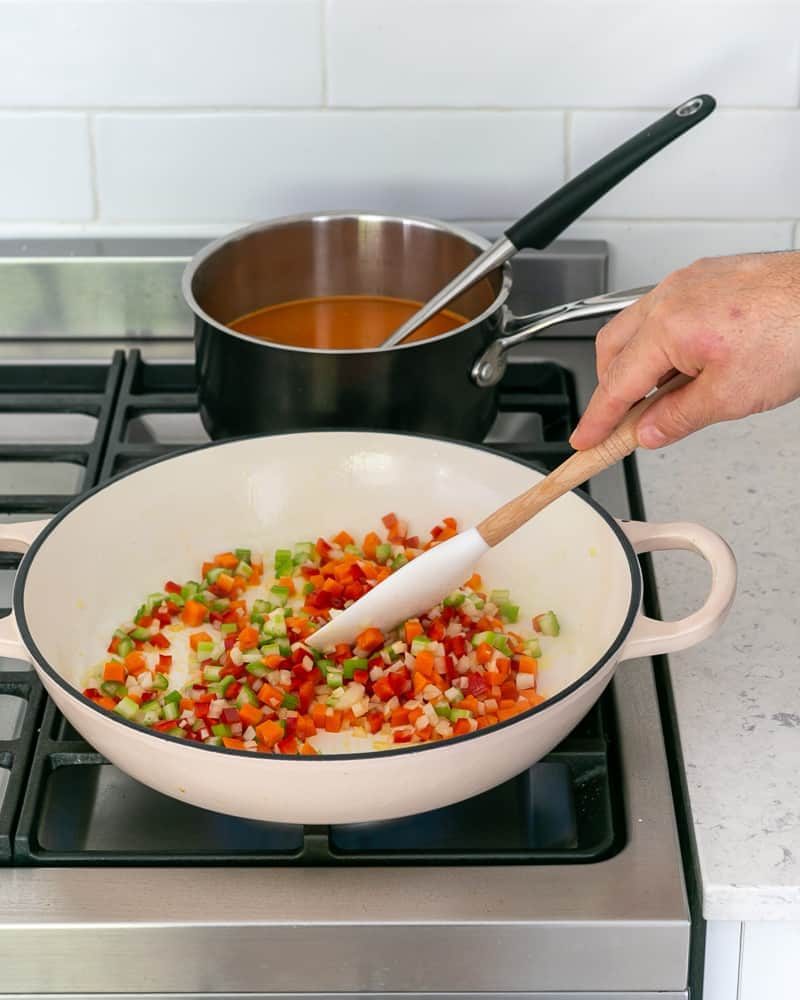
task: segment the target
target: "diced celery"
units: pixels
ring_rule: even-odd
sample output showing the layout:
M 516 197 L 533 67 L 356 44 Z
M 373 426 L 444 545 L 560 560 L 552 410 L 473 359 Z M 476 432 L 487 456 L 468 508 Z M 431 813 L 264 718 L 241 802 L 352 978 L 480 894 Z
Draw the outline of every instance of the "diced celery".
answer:
M 451 708 L 447 703 L 439 702 L 434 707 L 436 714 L 441 717 L 449 720 L 451 717 Z
M 468 719 L 472 717 L 472 711 L 465 709 L 453 708 L 450 712 L 451 721 L 455 722 L 461 719 Z
M 256 695 L 247 684 L 243 684 L 236 699 L 236 703 L 239 708 L 246 704 L 253 706 L 258 706 L 258 699 Z
M 186 738 L 186 733 L 179 727 L 177 726 L 167 731 L 166 735 L 173 737 L 182 739 Z
M 203 677 L 206 682 L 217 682 L 220 680 L 221 666 L 207 666 L 203 668 Z
M 263 677 L 269 672 L 269 668 L 263 663 L 259 661 L 245 664 L 248 673 L 255 677 Z
M 179 701 L 165 701 L 163 707 L 164 720 L 173 720 L 177 719 L 180 713 Z
M 151 635 L 149 628 L 141 627 L 135 627 L 130 634 L 130 638 L 136 641 L 143 642 L 148 640 Z
M 331 669 L 327 670 L 326 682 L 330 688 L 335 688 L 341 687 L 343 682 L 343 674 L 341 670 Z
M 197 644 L 196 651 L 199 660 L 209 659 L 214 651 L 214 645 L 213 641 L 202 641 Z
M 392 570 L 395 571 L 407 564 L 409 560 L 405 554 L 401 552 L 401 553 L 396 556 L 391 565 Z
M 538 631 L 547 636 L 556 637 L 560 634 L 560 625 L 558 619 L 553 611 L 549 611 L 536 616 L 533 620 L 534 628 Z
M 296 694 L 290 693 L 285 693 L 281 703 L 281 707 L 291 710 L 297 709 L 299 702 L 299 698 Z
M 456 591 L 444 599 L 443 602 L 444 606 L 458 607 L 465 602 L 466 596 L 462 591 Z
M 368 660 L 360 657 L 346 658 L 342 664 L 343 677 L 346 679 L 352 679 L 356 670 L 364 670 L 368 669 Z
M 238 631 L 238 626 L 234 621 L 229 623 L 222 623 L 220 626 L 220 630 L 223 635 L 229 635 L 234 633 Z
M 501 605 L 509 602 L 510 598 L 509 590 L 492 590 L 490 593 L 489 600 L 499 607 Z
M 234 550 L 234 554 L 239 561 L 243 561 L 249 564 L 252 562 L 251 556 L 251 550 L 248 548 L 237 548 Z
M 211 726 L 211 731 L 214 736 L 222 738 L 231 736 L 231 729 L 229 725 L 225 723 L 218 723 Z
M 292 575 L 294 568 L 294 561 L 292 551 L 285 549 L 278 549 L 275 554 L 274 567 L 274 572 L 276 577 L 282 577 Z
M 512 624 L 517 622 L 519 617 L 519 606 L 507 602 L 503 602 L 499 606 L 501 617 L 507 622 Z
M 226 572 L 225 567 L 217 567 L 215 566 L 208 570 L 205 579 L 211 585 L 215 584 L 221 575 Z
M 113 634 L 117 639 L 123 639 L 127 638 L 128 633 L 120 629 L 116 629 Z
M 541 647 L 538 638 L 532 636 L 532 638 L 525 640 L 524 647 L 525 654 L 534 658 L 539 658 L 542 654 Z
M 346 545 L 343 551 L 350 554 L 363 558 L 363 552 L 359 546 L 352 544 L 354 545 Z
M 279 637 L 278 640 L 278 645 L 279 651 L 282 656 L 287 657 L 291 655 L 291 645 L 287 638 Z
M 117 647 L 117 652 L 120 657 L 125 658 L 134 648 L 134 643 L 127 635 L 125 638 L 120 640 Z
M 234 683 L 235 679 L 232 675 L 228 674 L 220 679 L 218 685 L 221 695 L 224 696 L 225 691 L 230 685 L 230 684 Z
M 316 549 L 313 542 L 301 542 L 296 544 L 294 548 L 293 559 L 294 563 L 299 565 L 303 563 L 315 561 L 316 553 Z
M 287 634 L 287 629 L 285 621 L 285 614 L 283 608 L 277 608 L 270 612 L 265 623 L 265 631 L 268 630 L 271 635 L 278 637 L 285 637 Z
M 235 575 L 243 577 L 247 580 L 253 573 L 253 568 L 246 562 L 240 561 L 235 569 Z
M 213 601 L 211 605 L 211 609 L 215 611 L 220 613 L 225 612 L 228 608 L 230 604 L 230 600 L 227 598 L 220 598 Z
M 168 686 L 168 677 L 162 673 L 158 672 L 155 675 L 152 686 L 156 690 L 167 690 Z
M 303 589 L 302 591 L 304 595 L 308 595 L 314 592 L 315 588 L 314 584 L 308 581 L 303 585 Z
M 271 594 L 280 605 L 285 605 L 290 595 L 290 591 L 288 587 L 278 585 L 274 585 L 270 589 Z
M 164 703 L 177 703 L 181 701 L 182 696 L 179 690 L 173 690 L 163 698 Z
M 376 548 L 376 561 L 381 564 L 385 564 L 390 558 L 392 554 L 392 545 L 388 543 L 381 543 Z
M 419 635 L 414 638 L 411 645 L 411 653 L 415 656 L 432 645 L 432 641 L 427 636 Z
M 317 659 L 317 665 L 326 679 L 329 671 L 336 668 L 334 661 L 325 658 Z
M 118 698 L 124 698 L 127 694 L 127 688 L 124 683 L 116 681 L 104 681 L 100 686 L 100 690 L 107 696 Z
M 133 720 L 139 711 L 139 706 L 134 700 L 129 697 L 123 697 L 121 701 L 116 705 L 114 711 L 121 715 L 123 717 L 128 720 Z
M 260 647 L 260 652 L 264 657 L 269 656 L 278 656 L 282 655 L 279 647 L 277 643 L 269 643 L 271 644 L 266 644 Z
M 159 721 L 162 715 L 161 708 L 156 700 L 152 700 L 142 705 L 139 711 L 136 715 L 136 721 L 146 726 L 150 726 Z

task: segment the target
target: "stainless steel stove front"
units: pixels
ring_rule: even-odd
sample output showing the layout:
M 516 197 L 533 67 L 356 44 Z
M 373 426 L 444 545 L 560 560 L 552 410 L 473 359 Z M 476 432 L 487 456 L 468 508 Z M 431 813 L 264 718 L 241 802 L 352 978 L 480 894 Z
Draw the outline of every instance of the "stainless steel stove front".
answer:
M 590 865 L 378 868 L 0 868 L 0 996 L 56 994 L 103 997 L 272 997 L 429 997 L 474 1000 L 485 996 L 547 1000 L 671 1000 L 688 997 L 690 919 L 652 662 L 643 659 L 621 665 L 614 685 L 627 822 L 627 843 L 615 857 Z M 38 258 L 20 258 L 8 244 L 0 276 L 0 358 L 107 357 L 113 345 L 134 342 L 151 357 L 190 357 L 189 324 L 172 294 L 180 262 L 167 246 L 143 249 L 129 246 L 121 260 L 114 244 L 91 248 L 107 258 L 83 259 L 85 247 L 58 248 L 59 260 L 37 247 Z M 556 291 L 538 292 L 529 308 L 598 291 L 598 246 L 577 245 L 521 261 L 518 287 L 551 269 L 560 283 Z M 554 360 L 574 371 L 581 408 L 594 385 L 593 352 L 585 329 L 523 347 L 523 356 Z M 26 315 L 13 288 L 29 287 L 32 274 L 55 308 L 47 321 L 21 341 Z M 615 468 L 593 482 L 593 495 L 618 517 L 631 516 L 623 471 Z M 80 340 L 69 289 L 77 286 L 103 292 L 81 302 L 95 302 L 93 337 Z M 107 297 L 95 277 L 111 266 L 118 294 Z M 148 288 L 137 323 L 135 289 Z M 125 318 L 121 318 L 118 295 L 125 295 Z

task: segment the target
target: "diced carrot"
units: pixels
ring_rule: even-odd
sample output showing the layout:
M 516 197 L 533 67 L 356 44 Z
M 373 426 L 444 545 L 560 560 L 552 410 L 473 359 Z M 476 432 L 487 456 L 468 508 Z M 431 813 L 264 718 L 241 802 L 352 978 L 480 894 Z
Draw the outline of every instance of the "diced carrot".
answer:
M 327 713 L 326 706 L 322 703 L 316 703 L 311 706 L 310 713 L 312 721 L 317 728 L 325 728 L 325 724 Z
M 101 707 L 109 711 L 113 711 L 115 709 L 116 703 L 112 698 L 106 696 L 102 696 L 102 697 L 95 699 L 95 703 Z
M 467 695 L 458 703 L 458 707 L 464 709 L 471 711 L 473 714 L 477 715 L 478 711 L 478 700 L 472 695 Z
M 247 626 L 239 632 L 238 641 L 240 649 L 244 651 L 256 648 L 259 640 L 259 631 L 255 628 L 251 626 Z
M 318 751 L 309 743 L 304 743 L 300 751 L 301 755 L 318 755 Z
M 411 619 L 406 622 L 404 627 L 405 635 L 405 641 L 409 646 L 413 641 L 413 639 L 423 633 L 422 625 L 418 619 Z
M 355 645 L 359 647 L 367 652 L 371 652 L 384 644 L 384 635 L 379 629 L 372 627 L 366 629 L 357 636 Z
M 268 747 L 272 747 L 279 740 L 283 738 L 284 734 L 283 727 L 278 723 L 272 720 L 268 720 L 261 723 L 256 729 L 256 739 Z
M 375 532 L 371 531 L 364 537 L 362 548 L 365 555 L 368 559 L 372 560 L 376 559 L 377 547 L 380 543 L 380 538 Z
M 497 710 L 498 721 L 504 721 L 517 715 L 524 710 L 524 707 L 516 703 L 511 707 L 504 708 L 502 707 Z
M 451 516 L 443 518 L 443 523 L 448 527 L 455 529 L 457 528 L 457 520 Z
M 103 673 L 104 681 L 114 681 L 124 683 L 126 674 L 125 668 L 123 664 L 117 661 L 110 661 L 104 664 Z
M 391 713 L 390 720 L 392 726 L 400 726 L 408 724 L 409 718 L 409 712 L 404 708 L 397 708 Z
M 226 594 L 230 594 L 236 585 L 234 577 L 225 572 L 219 574 L 216 580 L 215 585 L 218 590 Z
M 453 727 L 455 736 L 464 735 L 470 732 L 471 728 L 468 720 L 464 718 L 459 718 Z
M 391 512 L 382 517 L 382 521 L 387 530 L 391 531 L 396 525 L 398 521 L 397 515 Z
M 346 531 L 342 530 L 337 535 L 333 536 L 334 543 L 341 548 L 343 548 L 348 545 L 354 545 L 354 538 Z
M 215 568 L 215 564 L 212 562 L 203 562 L 201 570 L 201 575 L 204 579 L 210 571 Z
M 273 708 L 279 705 L 283 699 L 283 693 L 266 682 L 260 689 L 257 698 L 263 703 L 268 705 Z
M 359 564 L 361 567 L 367 579 L 373 580 L 377 579 L 380 568 L 376 563 L 369 561 L 364 561 Z
M 342 729 L 343 718 L 342 711 L 334 710 L 330 716 L 326 712 L 324 727 L 327 732 L 338 732 Z
M 335 596 L 340 596 L 345 588 L 342 583 L 333 577 L 328 577 L 322 587 L 323 591 L 333 594 Z
M 485 676 L 488 683 L 492 686 L 498 686 L 503 683 L 504 676 L 498 670 L 487 669 Z
M 323 587 L 325 581 L 325 577 L 320 573 L 319 573 L 309 577 L 309 582 L 313 585 L 315 589 L 319 589 Z
M 494 654 L 494 648 L 489 644 L 484 642 L 477 647 L 476 656 L 479 663 L 484 664 L 488 663 L 492 658 Z
M 297 734 L 302 738 L 307 738 L 316 734 L 317 730 L 317 727 L 313 720 L 308 716 L 299 716 L 297 722 Z
M 518 658 L 518 669 L 519 673 L 531 674 L 535 675 L 537 672 L 537 661 L 535 658 L 523 655 Z
M 205 605 L 189 598 L 185 603 L 181 616 L 183 623 L 190 627 L 200 625 L 206 618 L 209 612 Z
M 246 601 L 242 600 L 231 600 L 229 607 L 229 611 L 243 611 L 247 609 Z
M 235 569 L 239 561 L 235 554 L 231 552 L 219 553 L 214 558 L 214 564 L 219 567 L 230 569 Z
M 417 695 L 429 684 L 429 679 L 419 671 L 415 670 L 413 676 L 414 694 Z
M 181 711 L 193 711 L 195 706 L 194 701 L 190 698 L 186 697 L 182 697 L 180 701 L 180 707 Z
M 285 659 L 279 654 L 271 654 L 263 657 L 262 662 L 271 670 L 278 669 L 280 664 Z
M 482 579 L 481 575 L 477 573 L 473 573 L 469 580 L 465 584 L 466 587 L 476 592 L 481 590 L 482 586 Z
M 189 642 L 192 649 L 196 652 L 200 643 L 203 642 L 213 642 L 212 637 L 207 633 L 203 631 L 192 634 L 190 638 Z
M 141 704 L 142 699 L 142 695 L 140 693 L 130 690 L 128 690 L 127 697 L 134 701 L 137 704 Z
M 378 583 L 386 579 L 392 572 L 390 567 L 386 566 L 382 566 L 378 569 L 376 579 Z
M 246 703 L 239 708 L 240 718 L 245 725 L 255 727 L 259 725 L 263 719 L 263 712 L 254 706 Z
M 146 660 L 143 654 L 137 651 L 132 651 L 126 655 L 124 662 L 127 673 L 136 676 L 141 673 L 146 669 Z
M 290 617 L 286 619 L 286 624 L 288 628 L 304 636 L 308 635 L 311 630 L 311 625 L 307 617 Z
M 420 718 L 424 713 L 421 708 L 416 708 L 408 711 L 408 723 L 415 724 L 418 718 Z
M 295 585 L 293 577 L 289 576 L 285 576 L 278 579 L 278 586 L 284 587 L 288 590 L 290 595 L 294 595 L 296 592 Z
M 241 738 L 227 737 L 223 737 L 223 746 L 230 749 L 244 749 L 244 742 Z
M 519 692 L 520 696 L 526 700 L 532 706 L 536 706 L 543 703 L 546 699 L 540 694 L 533 689 L 528 689 Z
M 418 653 L 415 658 L 415 669 L 427 677 L 432 677 L 434 670 L 434 654 L 426 649 Z

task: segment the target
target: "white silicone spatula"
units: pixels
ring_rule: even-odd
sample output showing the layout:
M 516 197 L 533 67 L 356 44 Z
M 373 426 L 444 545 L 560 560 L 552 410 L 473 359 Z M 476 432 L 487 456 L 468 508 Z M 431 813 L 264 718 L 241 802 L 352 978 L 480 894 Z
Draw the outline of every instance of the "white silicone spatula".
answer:
M 575 453 L 536 485 L 505 504 L 474 527 L 462 532 L 411 561 L 383 581 L 305 640 L 317 649 L 326 649 L 338 643 L 352 643 L 356 636 L 367 627 L 376 627 L 386 633 L 403 621 L 428 611 L 465 582 L 482 556 L 558 498 L 633 452 L 637 445 L 636 426 L 641 415 L 657 398 L 687 383 L 688 377 L 678 374 L 633 407 L 609 437 L 591 449 Z

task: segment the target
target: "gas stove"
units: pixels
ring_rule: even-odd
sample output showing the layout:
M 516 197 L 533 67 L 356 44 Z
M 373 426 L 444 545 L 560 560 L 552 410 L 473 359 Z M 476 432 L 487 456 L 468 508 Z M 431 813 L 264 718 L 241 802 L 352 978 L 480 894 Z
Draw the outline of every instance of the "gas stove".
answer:
M 572 734 L 544 760 L 511 782 L 464 803 L 400 821 L 313 828 L 256 823 L 206 812 L 160 795 L 122 774 L 85 743 L 44 695 L 33 671 L 18 661 L 0 660 L 0 994 L 255 996 L 428 996 L 521 995 L 549 1000 L 687 997 L 701 929 L 688 903 L 692 872 L 684 865 L 677 832 L 683 804 L 671 787 L 666 746 L 673 744 L 663 669 L 647 659 L 622 664 L 610 689 Z M 180 300 L 178 277 L 196 241 L 105 241 L 0 243 L 0 518 L 18 520 L 56 512 L 77 493 L 140 463 L 208 440 L 197 413 L 189 313 Z M 583 322 L 515 351 L 502 386 L 501 412 L 485 443 L 548 470 L 570 454 L 567 439 L 594 386 L 593 327 Z M 564 240 L 548 252 L 518 256 L 511 306 L 518 314 L 605 290 L 606 252 L 604 244 Z M 588 490 L 616 516 L 642 517 L 635 461 L 593 479 Z M 0 606 L 8 608 L 16 556 L 0 556 Z

